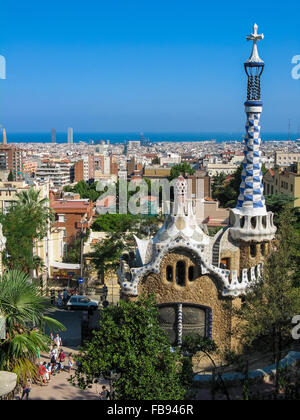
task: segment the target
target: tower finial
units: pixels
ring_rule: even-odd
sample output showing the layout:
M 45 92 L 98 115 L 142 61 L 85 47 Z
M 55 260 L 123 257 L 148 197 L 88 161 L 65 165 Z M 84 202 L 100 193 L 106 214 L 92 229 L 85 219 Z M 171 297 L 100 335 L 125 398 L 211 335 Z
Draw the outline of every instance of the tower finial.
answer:
M 258 41 L 263 40 L 264 38 L 264 34 L 258 34 L 258 26 L 255 22 L 253 29 L 253 33 L 252 33 L 246 37 L 247 41 L 253 41 L 253 46 L 252 53 L 250 57 L 247 61 L 246 63 L 263 63 L 263 60 L 260 59 L 257 46 Z

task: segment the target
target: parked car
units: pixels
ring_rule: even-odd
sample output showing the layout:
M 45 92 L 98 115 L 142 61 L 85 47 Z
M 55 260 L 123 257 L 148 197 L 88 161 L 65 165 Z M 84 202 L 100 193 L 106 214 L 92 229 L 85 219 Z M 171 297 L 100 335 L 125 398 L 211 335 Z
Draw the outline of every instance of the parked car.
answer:
M 72 296 L 69 300 L 66 305 L 67 310 L 76 310 L 76 309 L 88 311 L 91 310 L 96 310 L 98 307 L 98 303 L 94 301 L 91 300 L 85 296 L 79 296 L 75 295 L 77 296 Z

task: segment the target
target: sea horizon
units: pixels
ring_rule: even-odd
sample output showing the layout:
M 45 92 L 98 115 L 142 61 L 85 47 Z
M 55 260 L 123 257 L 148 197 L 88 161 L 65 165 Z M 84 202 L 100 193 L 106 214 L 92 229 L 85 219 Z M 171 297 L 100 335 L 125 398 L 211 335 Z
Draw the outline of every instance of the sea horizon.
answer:
M 217 143 L 228 142 L 242 142 L 245 136 L 242 132 L 238 133 L 198 132 L 149 132 L 142 135 L 152 143 L 169 142 L 195 142 L 216 141 Z M 124 143 L 130 141 L 135 141 L 140 140 L 141 134 L 137 132 L 74 132 L 74 143 L 84 142 L 88 143 L 94 141 L 95 143 L 108 140 L 113 144 Z M 8 143 L 51 143 L 52 139 L 51 132 L 12 132 L 7 135 Z M 261 135 L 263 141 L 288 141 L 289 137 L 287 133 L 278 133 L 266 132 Z M 67 143 L 67 133 L 63 132 L 57 132 L 56 137 L 56 142 L 59 144 Z M 290 140 L 294 141 L 300 137 L 300 134 L 290 134 Z

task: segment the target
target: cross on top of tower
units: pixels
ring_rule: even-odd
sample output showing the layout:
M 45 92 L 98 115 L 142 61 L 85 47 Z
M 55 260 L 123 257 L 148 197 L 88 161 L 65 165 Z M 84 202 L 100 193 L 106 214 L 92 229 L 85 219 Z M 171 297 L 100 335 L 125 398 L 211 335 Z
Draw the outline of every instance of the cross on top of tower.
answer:
M 254 32 L 247 36 L 247 41 L 253 41 L 253 46 L 252 53 L 250 57 L 247 61 L 246 63 L 263 63 L 263 60 L 260 59 L 258 52 L 257 44 L 258 42 L 259 41 L 264 39 L 264 35 L 262 34 L 258 34 L 258 25 L 256 24 L 254 24 L 253 31 Z

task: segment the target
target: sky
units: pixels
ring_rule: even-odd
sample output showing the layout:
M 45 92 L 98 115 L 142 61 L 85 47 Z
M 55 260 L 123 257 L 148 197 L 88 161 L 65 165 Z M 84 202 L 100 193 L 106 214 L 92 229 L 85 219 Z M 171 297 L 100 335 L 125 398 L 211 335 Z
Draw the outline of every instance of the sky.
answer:
M 299 27 L 300 5 L 299 0 L 276 3 L 269 1 L 213 1 L 203 2 L 199 0 L 124 0 L 46 1 L 18 1 L 1 3 L 0 54 L 5 57 L 7 64 L 7 80 L 0 80 L 0 125 L 5 126 L 8 132 L 49 132 L 53 126 L 59 131 L 66 131 L 69 126 L 80 132 L 241 132 L 245 126 L 244 102 L 246 94 L 246 77 L 242 64 L 251 54 L 251 44 L 245 40 L 256 22 L 265 36 L 259 47 L 260 54 L 267 65 L 262 80 L 264 108 L 262 122 L 264 130 L 270 132 L 287 132 L 290 118 L 292 132 L 300 131 L 300 81 L 292 78 L 292 57 L 300 54 L 300 36 Z

